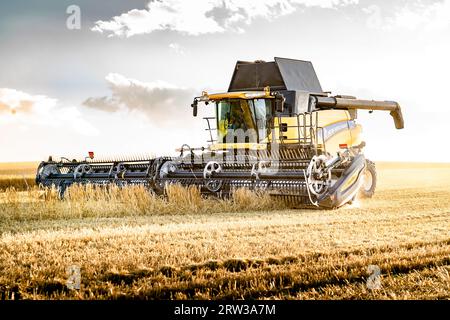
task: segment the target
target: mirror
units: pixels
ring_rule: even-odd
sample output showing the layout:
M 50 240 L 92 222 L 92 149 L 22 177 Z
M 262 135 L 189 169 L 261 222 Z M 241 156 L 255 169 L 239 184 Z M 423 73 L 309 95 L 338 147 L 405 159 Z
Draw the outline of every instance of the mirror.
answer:
M 191 106 L 193 109 L 193 116 L 196 117 L 198 112 L 198 100 L 196 99 L 194 99 L 193 104 L 192 102 Z
M 275 100 L 275 108 L 276 112 L 280 112 L 280 113 L 284 111 L 284 104 L 286 99 L 285 98 L 281 93 L 277 92 L 274 94 Z

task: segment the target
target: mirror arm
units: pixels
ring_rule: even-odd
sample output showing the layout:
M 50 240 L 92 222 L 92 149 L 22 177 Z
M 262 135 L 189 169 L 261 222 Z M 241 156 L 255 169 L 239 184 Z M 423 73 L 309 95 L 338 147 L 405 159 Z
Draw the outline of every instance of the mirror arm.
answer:
M 193 109 L 193 116 L 196 117 L 197 117 L 198 109 L 198 98 L 196 97 L 191 105 L 191 106 Z

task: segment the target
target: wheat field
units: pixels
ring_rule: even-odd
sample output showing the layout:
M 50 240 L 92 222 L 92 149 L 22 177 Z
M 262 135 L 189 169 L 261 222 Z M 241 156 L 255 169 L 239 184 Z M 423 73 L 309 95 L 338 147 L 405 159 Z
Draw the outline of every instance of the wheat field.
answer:
M 35 182 L 35 178 L 36 170 L 38 163 L 32 162 L 26 162 L 22 163 L 0 163 L 0 192 L 4 192 L 6 189 L 14 187 L 17 190 L 26 190 L 34 186 Z
M 71 188 L 64 202 L 57 199 L 55 190 L 40 190 L 28 182 L 17 182 L 32 177 L 36 164 L 0 165 L 0 253 L 0 299 L 450 299 L 450 164 L 378 163 L 379 182 L 374 199 L 362 199 L 337 210 L 287 209 L 266 195 L 240 190 L 228 200 L 203 199 L 195 188 L 170 187 L 167 199 L 156 197 L 142 188 L 117 189 Z M 68 283 L 73 265 L 80 270 L 80 288 L 72 289 Z M 371 286 L 375 268 L 379 270 L 376 287 Z

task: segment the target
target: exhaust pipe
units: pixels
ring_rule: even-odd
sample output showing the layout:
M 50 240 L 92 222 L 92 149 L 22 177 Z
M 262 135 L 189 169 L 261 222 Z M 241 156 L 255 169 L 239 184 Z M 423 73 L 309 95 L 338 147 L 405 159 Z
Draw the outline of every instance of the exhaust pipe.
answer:
M 317 107 L 324 109 L 332 108 L 339 109 L 350 109 L 357 110 L 355 109 L 368 110 L 375 110 L 390 111 L 390 115 L 393 117 L 396 129 L 404 129 L 404 122 L 400 106 L 397 102 L 393 101 L 384 101 L 364 100 L 356 99 L 352 97 L 343 97 L 338 96 L 334 97 L 326 97 L 316 96 L 316 103 Z

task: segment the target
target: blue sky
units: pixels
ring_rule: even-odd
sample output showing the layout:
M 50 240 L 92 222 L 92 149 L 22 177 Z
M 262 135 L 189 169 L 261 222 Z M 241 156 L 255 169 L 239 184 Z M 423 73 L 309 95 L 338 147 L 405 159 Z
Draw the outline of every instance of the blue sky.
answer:
M 275 55 L 312 61 L 324 89 L 335 94 L 348 94 L 367 99 L 396 100 L 402 105 L 406 124 L 405 130 L 395 130 L 391 119 L 386 113 L 360 113 L 359 121 L 363 124 L 368 156 L 376 160 L 425 161 L 450 161 L 450 153 L 446 147 L 449 106 L 447 101 L 450 47 L 450 1 L 266 0 L 259 1 L 229 0 L 189 1 L 168 0 L 156 1 L 17 1 L 0 4 L 0 161 L 44 160 L 48 155 L 78 157 L 93 149 L 98 155 L 159 154 L 171 152 L 185 142 L 194 145 L 206 145 L 203 119 L 191 117 L 190 101 L 203 90 L 226 91 L 236 60 L 272 60 Z M 81 30 L 68 30 L 66 8 L 76 4 L 81 10 Z M 202 107 L 200 114 L 205 115 L 212 111 Z

